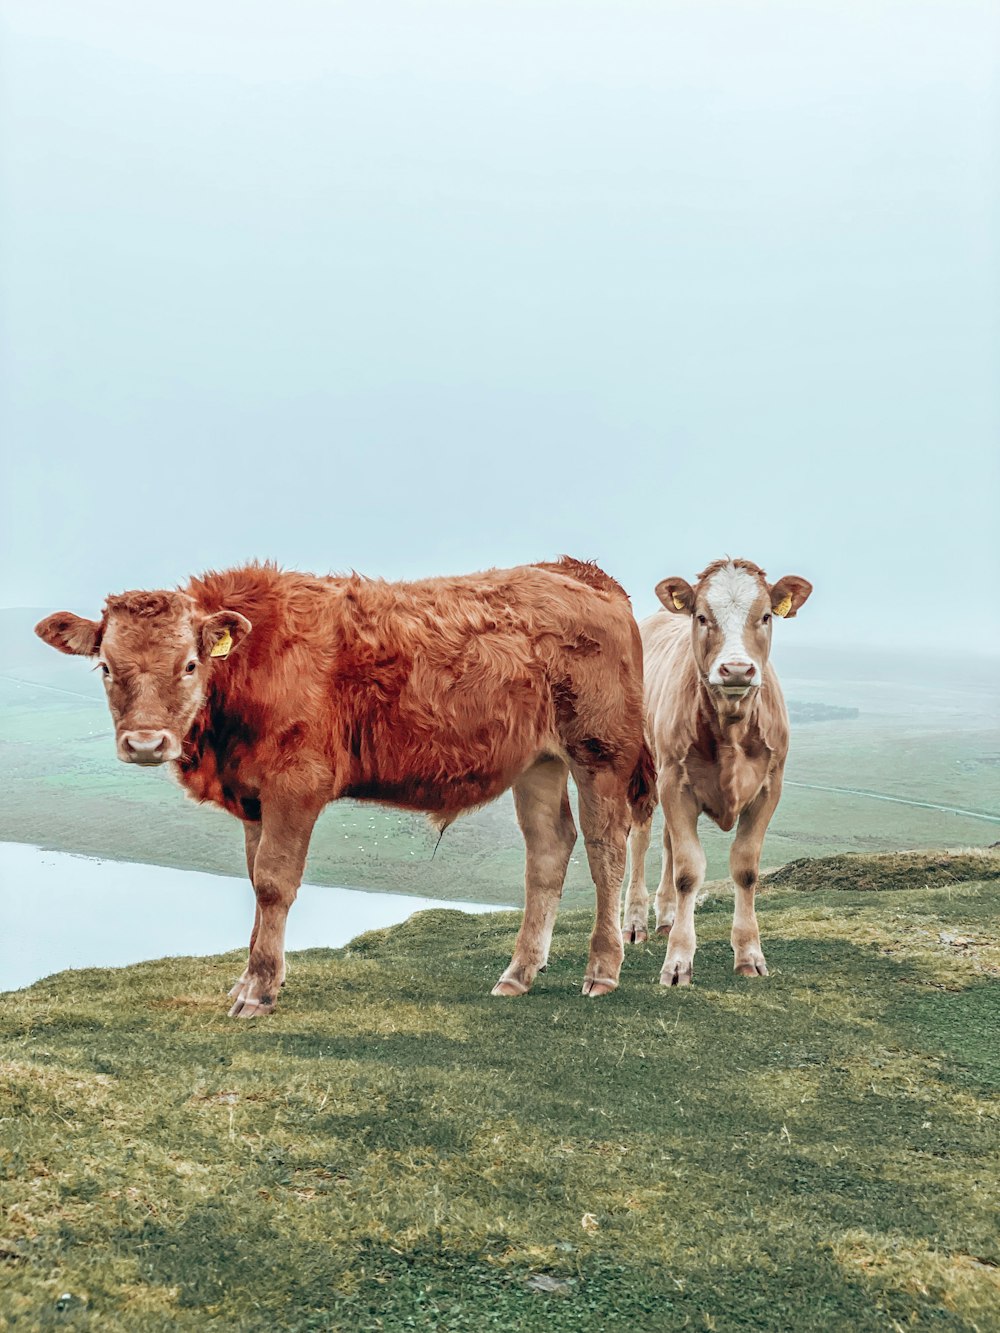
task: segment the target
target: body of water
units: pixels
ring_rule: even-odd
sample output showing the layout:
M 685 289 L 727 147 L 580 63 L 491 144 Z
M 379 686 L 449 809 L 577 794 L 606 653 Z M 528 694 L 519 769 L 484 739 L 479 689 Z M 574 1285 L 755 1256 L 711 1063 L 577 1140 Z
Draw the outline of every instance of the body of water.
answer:
M 254 915 L 254 897 L 248 879 L 151 865 L 97 859 L 15 843 L 0 843 L 0 991 L 14 989 L 66 968 L 121 966 L 160 957 L 213 954 L 247 946 Z M 363 931 L 397 924 L 419 910 L 444 907 L 474 913 L 499 910 L 494 906 L 304 884 L 288 918 L 286 947 L 291 950 L 313 947 L 340 947 Z

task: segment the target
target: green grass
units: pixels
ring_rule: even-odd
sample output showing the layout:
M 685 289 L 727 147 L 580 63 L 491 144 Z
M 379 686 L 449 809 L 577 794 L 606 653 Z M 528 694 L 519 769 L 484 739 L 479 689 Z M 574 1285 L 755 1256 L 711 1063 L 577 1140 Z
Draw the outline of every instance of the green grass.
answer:
M 699 910 L 695 986 L 679 993 L 656 986 L 663 942 L 628 953 L 619 992 L 596 1004 L 579 996 L 590 913 L 563 912 L 550 966 L 528 998 L 503 1003 L 487 996 L 511 949 L 517 918 L 431 911 L 339 950 L 293 955 L 288 986 L 274 1017 L 241 1025 L 226 1019 L 223 992 L 242 958 L 164 960 L 123 970 L 68 972 L 4 997 L 0 1017 L 0 1328 L 126 1330 L 513 1330 L 816 1329 L 998 1329 L 1000 1298 L 996 1162 L 1000 1080 L 1000 885 L 997 853 L 953 859 L 941 853 L 906 863 L 872 858 L 801 868 L 759 905 L 771 978 L 752 984 L 731 974 L 729 895 L 717 890 Z

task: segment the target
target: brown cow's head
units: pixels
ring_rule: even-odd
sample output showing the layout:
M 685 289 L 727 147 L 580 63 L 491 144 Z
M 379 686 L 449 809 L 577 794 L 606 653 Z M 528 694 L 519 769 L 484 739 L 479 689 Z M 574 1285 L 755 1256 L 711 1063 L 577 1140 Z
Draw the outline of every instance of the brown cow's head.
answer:
M 748 561 L 726 559 L 711 563 L 699 576 L 694 589 L 683 578 L 666 578 L 656 586 L 657 595 L 667 611 L 692 617 L 692 642 L 695 660 L 703 680 L 715 692 L 729 698 L 740 698 L 761 684 L 770 649 L 773 617 L 793 618 L 812 591 L 812 584 L 797 576 L 785 576 L 770 586 L 762 569 Z
M 204 701 L 213 659 L 228 656 L 252 629 L 249 620 L 227 609 L 210 615 L 199 610 L 192 599 L 181 592 L 135 591 L 108 598 L 101 621 L 89 620 L 65 611 L 44 618 L 34 629 L 40 638 L 63 653 L 97 658 L 115 727 L 118 758 L 129 763 L 156 765 L 179 758 L 184 739 Z

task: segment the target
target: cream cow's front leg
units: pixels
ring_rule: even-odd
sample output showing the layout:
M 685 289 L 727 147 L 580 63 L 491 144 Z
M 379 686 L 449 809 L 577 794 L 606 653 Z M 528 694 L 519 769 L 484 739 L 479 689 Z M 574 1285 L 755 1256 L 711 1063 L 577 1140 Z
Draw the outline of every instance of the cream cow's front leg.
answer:
M 741 815 L 730 855 L 730 868 L 735 887 L 734 914 L 731 941 L 734 954 L 734 971 L 748 977 L 766 976 L 768 972 L 761 945 L 755 909 L 755 894 L 759 876 L 759 866 L 764 837 L 780 798 L 782 786 L 782 769 L 771 774 L 768 783 Z
M 697 835 L 698 805 L 688 788 L 673 788 L 664 800 L 664 813 L 672 857 L 673 885 L 676 897 L 675 915 L 669 932 L 667 953 L 660 977 L 661 984 L 668 986 L 683 986 L 691 983 L 696 940 L 694 921 L 695 899 L 704 881 L 706 858 Z

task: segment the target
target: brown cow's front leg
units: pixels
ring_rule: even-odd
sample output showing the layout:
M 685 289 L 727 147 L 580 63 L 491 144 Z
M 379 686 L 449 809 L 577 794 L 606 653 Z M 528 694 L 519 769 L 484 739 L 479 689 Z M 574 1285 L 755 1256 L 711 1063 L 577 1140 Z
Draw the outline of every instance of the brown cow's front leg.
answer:
M 661 984 L 667 986 L 683 986 L 691 983 L 696 942 L 694 911 L 697 894 L 704 881 L 706 858 L 697 835 L 698 806 L 689 791 L 671 791 L 664 809 L 672 855 L 673 882 L 676 895 L 676 911 L 669 935 L 667 955 L 660 976 Z
M 243 822 L 247 871 L 253 887 L 255 857 L 260 842 L 262 826 L 260 822 Z M 249 944 L 248 955 L 252 954 L 255 940 L 260 926 L 260 909 L 259 904 L 255 906 L 255 917 Z M 247 979 L 249 962 L 249 956 L 247 967 L 229 992 L 229 997 L 234 999 Z
M 258 913 L 248 966 L 238 986 L 230 1017 L 250 1017 L 271 1012 L 284 977 L 284 939 L 287 914 L 301 883 L 310 837 L 319 812 L 317 808 L 294 806 L 278 798 L 262 804 L 262 830 L 254 861 L 253 877 Z
M 627 781 L 610 769 L 601 769 L 591 773 L 584 767 L 574 767 L 573 774 L 579 793 L 579 814 L 590 868 L 597 892 L 597 911 L 582 993 L 593 999 L 616 990 L 624 954 L 619 912 L 621 885 L 625 867 L 627 840 L 631 819 L 627 795 Z
M 519 996 L 529 989 L 537 973 L 547 962 L 551 938 L 568 862 L 577 837 L 567 791 L 567 768 L 560 759 L 547 758 L 536 763 L 513 784 L 516 814 L 526 843 L 525 910 L 510 964 L 493 989 L 493 996 Z
M 770 783 L 742 813 L 730 855 L 730 868 L 735 887 L 734 914 L 731 941 L 734 954 L 734 971 L 748 977 L 766 976 L 768 972 L 762 949 L 755 909 L 755 892 L 758 882 L 760 858 L 765 833 L 781 796 L 782 774 L 778 772 L 772 776 Z

